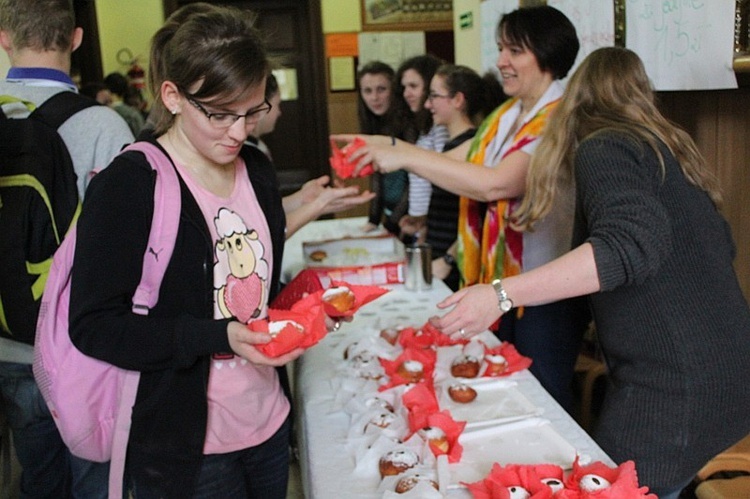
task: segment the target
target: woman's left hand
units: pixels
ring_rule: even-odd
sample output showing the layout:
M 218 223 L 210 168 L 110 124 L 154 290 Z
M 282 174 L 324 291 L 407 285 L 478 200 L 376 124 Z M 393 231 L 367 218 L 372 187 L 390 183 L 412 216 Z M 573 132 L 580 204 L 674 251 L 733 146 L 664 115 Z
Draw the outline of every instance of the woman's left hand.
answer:
M 487 284 L 480 284 L 464 288 L 453 294 L 437 304 L 438 308 L 444 309 L 451 307 L 455 307 L 443 316 L 435 316 L 430 319 L 431 324 L 450 336 L 453 340 L 467 339 L 486 330 L 502 315 L 499 309 L 497 295 L 493 287 Z
M 270 334 L 266 333 L 252 331 L 245 325 L 236 321 L 228 323 L 227 332 L 230 346 L 233 352 L 243 358 L 252 363 L 257 365 L 280 366 L 284 365 L 300 356 L 304 351 L 304 349 L 299 348 L 278 357 L 268 357 L 257 349 L 254 345 L 261 345 L 270 342 L 272 338 Z

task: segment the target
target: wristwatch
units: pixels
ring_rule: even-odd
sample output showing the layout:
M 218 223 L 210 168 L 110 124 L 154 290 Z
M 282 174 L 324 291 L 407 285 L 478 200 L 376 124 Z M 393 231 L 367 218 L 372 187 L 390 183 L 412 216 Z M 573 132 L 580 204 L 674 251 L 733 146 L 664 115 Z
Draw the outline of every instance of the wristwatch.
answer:
M 453 256 L 448 253 L 445 253 L 442 257 L 442 258 L 449 266 L 454 267 L 456 264 L 456 260 Z
M 500 279 L 494 279 L 491 284 L 497 294 L 498 302 L 498 307 L 503 314 L 509 312 L 513 307 L 513 302 L 508 296 L 506 292 L 503 287 Z

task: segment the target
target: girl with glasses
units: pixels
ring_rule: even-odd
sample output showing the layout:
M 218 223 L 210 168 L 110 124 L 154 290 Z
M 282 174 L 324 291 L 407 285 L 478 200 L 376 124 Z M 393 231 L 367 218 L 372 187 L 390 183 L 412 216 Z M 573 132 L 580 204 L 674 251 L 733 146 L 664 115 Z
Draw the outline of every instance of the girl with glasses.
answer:
M 462 161 L 466 156 L 477 126 L 502 101 L 502 91 L 498 82 L 493 76 L 482 78 L 473 70 L 465 66 L 443 65 L 437 71 L 431 81 L 425 108 L 431 112 L 434 124 L 443 126 L 447 129 L 449 137 L 441 152 Z M 433 260 L 432 265 L 433 275 L 441 279 L 454 291 L 459 288 L 459 274 L 455 259 L 457 252 L 456 236 L 458 229 L 459 196 L 437 185 L 433 184 L 426 224 L 426 242 L 431 245 Z
M 264 93 L 269 64 L 266 51 L 249 12 L 203 4 L 201 8 L 168 23 L 153 36 L 152 61 L 158 69 L 150 74 L 157 115 L 153 142 L 169 156 L 180 178 L 181 214 L 174 252 L 161 285 L 159 302 L 147 316 L 133 315 L 129 305 L 140 276 L 153 211 L 154 179 L 143 154 L 129 151 L 115 159 L 109 167 L 93 179 L 79 222 L 70 309 L 72 339 L 84 353 L 122 368 L 141 371 L 140 383 L 133 411 L 127 453 L 126 488 L 134 499 L 158 497 L 229 497 L 286 498 L 289 457 L 290 402 L 282 386 L 284 372 L 275 369 L 300 356 L 300 349 L 274 359 L 266 356 L 254 347 L 272 340 L 268 334 L 251 332 L 244 324 L 266 316 L 269 302 L 278 290 L 284 235 L 284 214 L 274 172 L 267 162 L 255 161 L 263 152 L 253 149 L 239 157 L 245 139 L 270 108 Z

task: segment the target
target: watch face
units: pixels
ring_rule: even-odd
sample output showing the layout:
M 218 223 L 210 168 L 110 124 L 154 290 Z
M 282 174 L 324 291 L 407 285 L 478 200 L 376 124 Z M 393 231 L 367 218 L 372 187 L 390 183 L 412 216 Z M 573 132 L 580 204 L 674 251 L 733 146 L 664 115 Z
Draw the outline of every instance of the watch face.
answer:
M 512 306 L 512 302 L 509 300 L 503 300 L 499 302 L 499 304 L 500 308 L 503 313 L 505 313 L 511 310 Z

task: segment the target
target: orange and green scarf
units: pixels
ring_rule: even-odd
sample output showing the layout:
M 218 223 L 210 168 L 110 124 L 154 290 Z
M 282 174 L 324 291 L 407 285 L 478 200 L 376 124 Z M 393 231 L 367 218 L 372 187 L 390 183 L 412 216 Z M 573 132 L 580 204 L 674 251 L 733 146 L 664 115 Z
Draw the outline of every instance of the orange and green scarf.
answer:
M 502 278 L 519 274 L 522 270 L 523 234 L 511 228 L 508 222 L 510 215 L 520 203 L 520 198 L 512 199 L 502 199 L 494 202 L 484 203 L 461 196 L 459 211 L 458 244 L 458 264 L 461 274 L 463 287 L 479 283 L 489 283 L 496 278 Z M 485 119 L 475 135 L 467 157 L 468 161 L 480 165 L 484 165 L 486 150 L 495 137 L 503 115 L 518 101 L 514 98 L 507 101 Z M 520 149 L 540 136 L 552 110 L 557 106 L 559 98 L 543 106 L 533 118 L 521 126 L 514 136 L 512 146 L 503 154 L 503 158 Z

